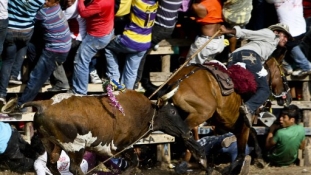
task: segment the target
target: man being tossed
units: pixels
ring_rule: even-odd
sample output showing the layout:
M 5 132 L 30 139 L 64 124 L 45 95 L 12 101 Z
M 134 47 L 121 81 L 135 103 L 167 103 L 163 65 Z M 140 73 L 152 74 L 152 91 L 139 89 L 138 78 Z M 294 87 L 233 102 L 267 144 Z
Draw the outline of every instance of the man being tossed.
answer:
M 280 47 L 284 47 L 288 40 L 292 38 L 290 34 L 288 26 L 284 24 L 279 23 L 279 24 L 272 25 L 267 28 L 256 31 L 242 29 L 238 26 L 236 26 L 232 29 L 228 29 L 224 26 L 221 26 L 221 33 L 226 34 L 232 34 L 239 38 L 246 39 L 250 41 L 243 46 L 235 50 L 232 54 L 228 61 L 228 67 L 238 62 L 244 63 L 246 69 L 250 71 L 254 75 L 257 85 L 257 89 L 255 93 L 240 107 L 240 113 L 244 114 L 245 118 L 246 124 L 251 127 L 252 125 L 252 117 L 255 111 L 266 101 L 270 94 L 270 91 L 266 76 L 267 76 L 267 72 L 263 66 L 264 63 L 278 46 Z

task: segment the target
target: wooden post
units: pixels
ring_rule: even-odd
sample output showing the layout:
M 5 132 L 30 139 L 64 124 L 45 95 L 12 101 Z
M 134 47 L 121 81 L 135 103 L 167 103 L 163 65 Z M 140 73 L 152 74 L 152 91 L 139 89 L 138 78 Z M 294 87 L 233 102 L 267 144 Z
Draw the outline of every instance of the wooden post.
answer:
M 311 164 L 311 137 L 306 137 L 306 149 L 305 149 L 303 154 L 304 166 L 310 166 Z M 308 81 L 304 81 L 302 87 L 302 97 L 303 101 L 310 101 L 310 82 Z M 304 127 L 310 127 L 311 125 L 311 121 L 310 119 L 311 115 L 311 111 L 309 110 L 304 110 L 303 113 L 303 119 Z
M 31 139 L 34 133 L 33 126 L 32 122 L 26 122 L 24 127 L 25 133 L 25 140 L 29 143 L 31 143 Z
M 166 72 L 166 73 L 170 72 L 170 60 L 171 56 L 169 55 L 164 55 L 164 57 L 163 55 L 161 59 L 162 63 L 162 67 L 161 68 L 162 72 Z
M 170 149 L 170 145 L 169 143 L 165 143 L 163 144 L 158 144 L 157 147 L 157 161 L 161 162 L 161 166 L 163 167 L 166 166 L 171 163 L 171 156 Z

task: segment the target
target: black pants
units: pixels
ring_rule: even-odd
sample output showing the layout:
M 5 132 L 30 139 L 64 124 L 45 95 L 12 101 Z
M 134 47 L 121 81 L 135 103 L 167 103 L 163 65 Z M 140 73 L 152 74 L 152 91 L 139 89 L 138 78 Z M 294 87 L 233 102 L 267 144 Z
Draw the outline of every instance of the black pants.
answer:
M 12 171 L 23 173 L 28 171 L 33 170 L 33 168 L 35 157 L 30 158 L 30 157 L 35 155 L 35 154 L 32 150 L 30 144 L 29 144 L 24 140 L 16 129 L 12 128 L 12 135 L 8 143 L 8 144 L 7 148 L 4 153 L 0 155 L 0 164 L 4 165 Z

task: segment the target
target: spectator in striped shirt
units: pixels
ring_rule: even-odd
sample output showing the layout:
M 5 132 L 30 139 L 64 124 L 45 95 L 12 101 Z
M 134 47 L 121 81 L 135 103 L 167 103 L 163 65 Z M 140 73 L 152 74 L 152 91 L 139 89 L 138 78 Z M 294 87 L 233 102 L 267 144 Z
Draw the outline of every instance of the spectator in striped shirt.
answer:
M 159 6 L 157 12 L 155 20 L 155 24 L 152 29 L 152 38 L 151 43 L 152 41 L 152 45 L 151 47 L 156 51 L 159 46 L 157 45 L 161 40 L 171 38 L 171 36 L 175 28 L 178 18 L 178 12 L 181 8 L 182 6 L 183 0 L 160 0 L 159 2 Z M 147 53 L 142 59 L 140 63 L 140 65 L 138 69 L 137 78 L 135 84 L 136 87 L 138 87 L 138 82 L 140 82 L 145 64 Z
M 94 0 L 86 5 L 84 4 L 84 0 L 78 0 L 78 11 L 81 17 L 86 20 L 86 30 L 87 34 L 80 45 L 74 60 L 74 69 L 72 81 L 73 81 L 73 86 L 72 91 L 73 93 L 86 95 L 87 93 L 88 82 L 89 72 L 89 65 L 92 59 L 96 54 L 100 50 L 106 47 L 106 46 L 111 40 L 114 33 L 113 29 L 114 21 L 114 0 Z
M 22 112 L 20 106 L 26 102 L 30 101 L 34 99 L 38 93 L 41 87 L 54 71 L 56 67 L 64 63 L 66 59 L 71 46 L 71 38 L 69 29 L 67 21 L 64 14 L 61 9 L 59 4 L 59 0 L 47 0 L 44 5 L 44 8 L 40 9 L 36 15 L 36 19 L 40 22 L 42 29 L 44 32 L 44 38 L 45 46 L 39 59 L 36 65 L 30 74 L 30 78 L 21 96 L 18 100 L 18 102 L 14 110 L 9 114 L 14 115 L 14 113 L 19 114 Z
M 152 29 L 155 19 L 156 13 L 158 6 L 157 0 L 132 0 L 132 7 L 130 17 L 130 23 L 126 25 L 124 32 L 120 35 L 117 35 L 114 40 L 110 42 L 108 46 L 105 48 L 105 52 L 107 63 L 107 70 L 106 74 L 118 87 L 119 90 L 125 88 L 120 83 L 125 85 L 125 87 L 129 89 L 133 89 L 137 75 L 137 71 L 139 67 L 140 62 L 142 58 L 151 45 L 151 33 Z M 127 54 L 125 59 L 125 64 L 121 78 L 120 75 L 117 54 L 122 53 Z
M 10 80 L 18 80 L 17 77 L 18 74 L 23 62 L 23 58 L 26 53 L 28 44 L 33 33 L 34 26 L 33 21 L 36 14 L 40 7 L 44 4 L 44 0 L 35 0 L 31 1 L 25 0 L 10 0 L 8 3 L 8 14 L 9 20 L 7 32 L 5 40 L 3 58 L 2 67 L 0 71 L 0 97 L 1 101 L 5 104 L 6 103 L 5 99 L 7 94 L 7 88 Z

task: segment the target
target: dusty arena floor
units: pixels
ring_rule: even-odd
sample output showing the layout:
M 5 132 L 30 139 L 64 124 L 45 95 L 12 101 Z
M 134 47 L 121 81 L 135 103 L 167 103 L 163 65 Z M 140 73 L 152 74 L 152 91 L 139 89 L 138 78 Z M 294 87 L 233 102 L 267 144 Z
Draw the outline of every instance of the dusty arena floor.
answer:
M 267 167 L 264 169 L 259 169 L 253 166 L 251 166 L 250 170 L 249 175 L 307 175 L 311 174 L 311 167 L 302 167 L 296 166 L 292 165 L 294 166 L 282 167 Z M 164 169 L 158 168 L 154 168 L 144 169 L 136 171 L 135 175 L 174 175 L 176 174 L 173 169 Z M 202 171 L 193 169 L 190 169 L 187 174 L 190 175 L 202 175 L 206 174 Z M 5 172 L 1 171 L 3 172 L 0 172 L 0 175 L 20 175 L 20 174 L 7 171 Z M 213 175 L 218 175 L 221 173 L 216 173 L 218 172 L 214 170 Z M 27 173 L 23 175 L 35 175 L 35 173 Z

